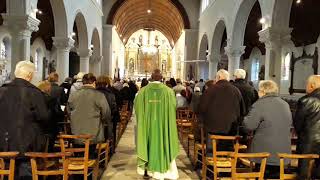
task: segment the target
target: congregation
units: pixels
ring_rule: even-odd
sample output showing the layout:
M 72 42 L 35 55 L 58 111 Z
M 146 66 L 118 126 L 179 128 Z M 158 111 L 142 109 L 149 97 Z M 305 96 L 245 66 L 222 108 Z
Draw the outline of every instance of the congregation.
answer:
M 1 138 L 0 145 L 1 152 L 18 151 L 16 162 L 16 176 L 21 179 L 27 179 L 32 177 L 31 168 L 26 152 L 60 152 L 56 144 L 59 133 L 64 132 L 80 136 L 84 134 L 90 135 L 91 140 L 88 153 L 89 158 L 93 159 L 97 154 L 95 150 L 98 143 L 111 142 L 110 154 L 116 153 L 117 134 L 117 127 L 121 121 L 120 114 L 122 106 L 127 103 L 126 110 L 132 111 L 136 94 L 153 80 L 144 78 L 141 82 L 129 81 L 116 79 L 112 81 L 110 77 L 104 76 L 95 77 L 92 73 L 85 74 L 80 72 L 75 78 L 67 78 L 62 84 L 58 85 L 59 75 L 55 72 L 51 73 L 46 81 L 40 82 L 38 88 L 30 83 L 35 69 L 34 64 L 28 61 L 22 61 L 17 64 L 15 72 L 16 78 L 0 88 L 0 109 L 2 113 L 0 123 L 4 125 L 0 126 L 0 133 L 6 138 Z M 298 154 L 319 154 L 318 131 L 320 76 L 314 75 L 309 77 L 306 89 L 307 94 L 298 101 L 295 109 L 291 108 L 288 103 L 279 96 L 278 84 L 270 80 L 260 81 L 258 91 L 246 81 L 246 72 L 241 69 L 237 69 L 234 74 L 234 80 L 231 80 L 231 75 L 224 69 L 218 71 L 215 79 L 204 82 L 205 80 L 184 82 L 180 79 L 159 80 L 173 91 L 176 96 L 177 112 L 186 109 L 191 109 L 198 119 L 198 123 L 194 127 L 195 142 L 200 142 L 203 137 L 198 136 L 200 131 L 205 131 L 206 156 L 211 158 L 213 150 L 211 135 L 227 136 L 239 136 L 243 137 L 240 142 L 248 147 L 247 151 L 251 153 L 267 152 L 271 154 L 266 163 L 265 178 L 279 178 L 280 168 L 278 153 L 291 154 L 291 142 L 292 136 L 297 137 L 297 146 L 294 152 Z M 307 160 L 300 160 L 298 169 L 299 179 L 308 179 L 312 177 L 319 177 L 318 161 L 316 161 L 314 170 L 310 173 L 310 167 Z M 223 143 L 217 143 L 224 150 L 231 150 L 233 144 Z M 73 143 L 74 148 L 83 146 L 83 141 L 75 139 Z M 70 128 L 65 130 L 66 120 L 70 122 Z M 206 177 L 208 172 L 202 169 L 202 175 Z M 253 160 L 254 163 L 261 164 L 260 160 Z M 285 161 L 286 165 L 290 161 Z

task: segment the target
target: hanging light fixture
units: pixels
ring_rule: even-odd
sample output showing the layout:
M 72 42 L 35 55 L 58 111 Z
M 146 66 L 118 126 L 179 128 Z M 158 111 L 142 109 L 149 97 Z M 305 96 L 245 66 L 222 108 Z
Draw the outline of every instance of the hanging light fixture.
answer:
M 299 4 L 301 3 L 301 0 L 297 0 L 296 3 Z

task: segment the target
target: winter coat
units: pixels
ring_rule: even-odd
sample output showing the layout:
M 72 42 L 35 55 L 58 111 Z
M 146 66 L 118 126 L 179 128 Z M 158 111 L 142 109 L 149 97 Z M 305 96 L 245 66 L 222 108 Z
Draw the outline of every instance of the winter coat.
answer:
M 40 152 L 44 151 L 46 139 L 45 136 L 48 123 L 49 115 L 45 99 L 45 95 L 36 87 L 30 83 L 22 79 L 16 78 L 11 83 L 3 85 L 0 89 L 0 110 L 1 114 L 0 121 L 0 151 L 18 151 L 22 153 L 27 152 Z
M 290 131 L 292 123 L 292 117 L 289 105 L 283 100 L 279 97 L 275 95 L 268 95 L 259 99 L 253 106 L 250 112 L 245 118 L 243 123 L 246 128 L 254 133 L 252 142 L 249 147 L 249 151 L 253 153 L 266 152 L 272 153 L 271 155 L 267 160 L 267 164 L 270 165 L 279 166 L 280 161 L 276 153 L 291 153 L 291 133 Z
M 104 94 L 104 95 L 108 102 L 109 108 L 110 106 L 111 114 L 111 122 L 108 122 L 108 124 L 114 123 L 118 123 L 120 120 L 120 114 L 116 102 L 115 96 L 112 92 L 112 91 L 107 88 L 97 88 L 98 91 Z M 112 132 L 112 126 L 108 126 L 108 130 L 107 128 L 108 133 L 110 132 Z M 108 134 L 108 138 L 110 138 L 109 134 Z
M 87 86 L 83 86 L 80 90 L 70 95 L 68 102 L 68 109 L 71 114 L 70 116 L 71 120 L 71 126 L 72 134 L 78 135 L 83 134 L 87 134 L 94 135 L 95 137 L 92 142 L 94 143 L 103 142 L 105 138 L 104 137 L 104 126 L 110 126 L 109 122 L 111 121 L 111 112 L 107 100 L 103 94 L 92 87 Z
M 244 101 L 245 105 L 246 114 L 250 111 L 252 104 L 256 102 L 258 99 L 257 93 L 255 89 L 251 86 L 243 79 L 236 79 L 233 85 L 237 87 L 241 93 L 242 96 Z
M 315 89 L 312 93 L 305 96 L 299 99 L 295 116 L 293 124 L 298 137 L 297 144 L 297 153 L 302 154 L 308 154 L 312 153 L 319 154 L 320 150 L 320 89 Z M 306 175 L 308 162 L 303 160 L 301 163 L 299 161 L 300 167 L 300 175 L 302 176 Z M 320 167 L 317 167 L 317 172 L 320 172 Z
M 77 81 L 73 84 L 72 85 L 70 90 L 70 94 L 72 94 L 77 91 L 81 89 L 83 85 L 83 82 L 81 81 Z
M 244 109 L 243 111 L 244 105 L 243 100 L 239 90 L 226 80 L 220 80 L 214 85 L 209 87 L 202 96 L 199 111 L 200 109 L 200 114 L 203 121 L 204 126 L 208 132 L 220 134 L 232 134 L 236 133 L 239 123 L 240 118 L 244 113 Z

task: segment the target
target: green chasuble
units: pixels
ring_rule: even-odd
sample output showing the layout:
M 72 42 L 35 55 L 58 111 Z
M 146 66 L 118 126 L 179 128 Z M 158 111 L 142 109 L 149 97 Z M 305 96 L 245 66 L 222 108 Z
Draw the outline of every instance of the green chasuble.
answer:
M 179 150 L 179 146 L 176 122 L 176 98 L 173 90 L 161 83 L 151 83 L 140 90 L 135 100 L 134 106 L 136 114 L 137 124 L 137 146 L 138 166 L 143 169 L 147 169 L 148 171 L 164 173 L 167 172 L 170 167 L 170 163 L 178 156 Z

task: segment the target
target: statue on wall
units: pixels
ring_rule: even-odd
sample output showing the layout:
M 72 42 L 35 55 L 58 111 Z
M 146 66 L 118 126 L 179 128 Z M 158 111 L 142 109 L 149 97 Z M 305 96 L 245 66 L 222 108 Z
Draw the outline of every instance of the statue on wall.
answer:
M 162 72 L 166 72 L 167 70 L 167 65 L 165 64 L 167 64 L 166 60 L 162 60 Z
M 49 64 L 49 74 L 53 72 L 56 72 L 56 64 L 55 60 L 52 60 Z
M 129 63 L 129 73 L 134 73 L 134 59 L 132 58 L 130 58 Z
M 143 44 L 143 36 L 141 34 L 139 37 L 139 45 L 142 46 Z
M 262 65 L 259 72 L 259 81 L 264 80 L 265 80 L 265 67 L 266 66 Z
M 159 45 L 159 43 L 158 36 L 155 36 L 155 46 L 158 47 Z

